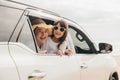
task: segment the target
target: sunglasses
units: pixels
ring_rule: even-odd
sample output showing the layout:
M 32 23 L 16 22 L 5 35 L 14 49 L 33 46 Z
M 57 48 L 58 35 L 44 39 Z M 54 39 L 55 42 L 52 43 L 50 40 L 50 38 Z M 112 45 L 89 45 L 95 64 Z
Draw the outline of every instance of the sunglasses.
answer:
M 65 31 L 65 29 L 66 28 L 62 27 L 60 29 L 61 32 Z M 58 30 L 58 27 L 56 26 L 55 25 L 54 30 Z

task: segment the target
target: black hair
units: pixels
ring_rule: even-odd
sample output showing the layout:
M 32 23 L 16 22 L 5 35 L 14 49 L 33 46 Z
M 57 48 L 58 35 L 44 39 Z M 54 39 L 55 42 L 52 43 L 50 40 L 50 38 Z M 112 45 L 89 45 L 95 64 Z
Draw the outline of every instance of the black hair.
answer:
M 59 24 L 60 26 L 65 28 L 66 29 L 63 35 L 59 40 L 60 42 L 57 47 L 59 50 L 60 45 L 64 42 L 67 36 L 68 30 L 68 26 L 66 22 L 62 20 L 60 20 L 56 22 L 55 21 L 54 26 L 55 26 Z M 53 31 L 54 33 L 54 28 L 51 36 L 53 39 L 54 36 Z

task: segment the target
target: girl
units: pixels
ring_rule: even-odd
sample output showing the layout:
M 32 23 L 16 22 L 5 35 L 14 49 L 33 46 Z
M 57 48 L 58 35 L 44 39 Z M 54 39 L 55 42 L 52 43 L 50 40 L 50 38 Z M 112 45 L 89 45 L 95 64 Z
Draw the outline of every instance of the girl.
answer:
M 49 38 L 48 36 L 47 43 L 47 49 L 48 53 L 57 53 L 57 55 L 61 55 L 60 56 L 64 54 L 65 52 L 67 43 L 66 42 L 66 38 L 68 30 L 68 26 L 66 22 L 62 20 L 55 22 L 54 25 L 53 29 L 52 34 Z

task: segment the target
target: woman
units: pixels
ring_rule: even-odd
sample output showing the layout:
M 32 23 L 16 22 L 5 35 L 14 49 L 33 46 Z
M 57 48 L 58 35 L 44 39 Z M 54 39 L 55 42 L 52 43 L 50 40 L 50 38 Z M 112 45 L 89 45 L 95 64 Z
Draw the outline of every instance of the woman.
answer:
M 41 19 L 34 19 L 36 20 L 32 21 L 32 25 L 36 39 L 36 41 L 38 45 L 38 46 L 40 49 L 41 50 L 45 50 L 45 46 L 46 47 L 44 43 L 45 43 L 48 37 L 48 29 L 46 23 Z

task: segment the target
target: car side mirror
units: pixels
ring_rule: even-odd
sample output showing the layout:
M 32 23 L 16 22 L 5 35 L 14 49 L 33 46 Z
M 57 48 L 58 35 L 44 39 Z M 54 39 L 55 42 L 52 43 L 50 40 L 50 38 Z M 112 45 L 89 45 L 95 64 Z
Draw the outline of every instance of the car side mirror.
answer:
M 99 43 L 99 52 L 102 53 L 109 53 L 113 51 L 112 45 L 107 43 Z

